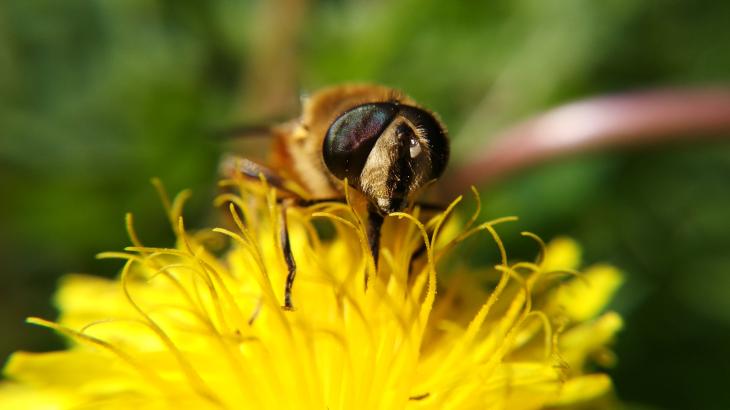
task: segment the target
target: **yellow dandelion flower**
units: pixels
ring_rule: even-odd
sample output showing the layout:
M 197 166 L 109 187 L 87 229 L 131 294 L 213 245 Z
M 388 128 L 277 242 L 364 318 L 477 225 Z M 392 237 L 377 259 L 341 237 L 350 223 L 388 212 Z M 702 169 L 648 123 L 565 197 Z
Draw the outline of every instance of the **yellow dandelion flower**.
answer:
M 463 225 L 449 217 L 458 200 L 445 212 L 423 223 L 416 214 L 397 213 L 388 217 L 383 232 L 381 264 L 375 274 L 361 217 L 349 204 L 327 203 L 308 208 L 289 210 L 289 229 L 298 271 L 293 295 L 295 311 L 281 309 L 287 269 L 278 243 L 279 212 L 274 193 L 260 183 L 230 181 L 240 192 L 221 196 L 221 202 L 229 203 L 234 228 L 212 230 L 231 242 L 222 257 L 207 246 L 212 232 L 187 233 L 180 216 L 185 194 L 166 206 L 178 239 L 176 248 L 145 247 L 135 235 L 130 216 L 127 221 L 133 245 L 122 252 L 101 254 L 126 261 L 119 278 L 113 280 L 76 274 L 63 279 L 56 300 L 62 314 L 56 323 L 33 317 L 29 322 L 54 329 L 69 339 L 67 350 L 45 353 L 15 352 L 4 369 L 9 380 L 0 385 L 0 409 L 22 409 L 244 409 L 426 409 L 528 409 L 577 405 L 604 396 L 612 389 L 606 374 L 585 372 L 595 364 L 609 365 L 613 357 L 607 346 L 622 323 L 618 314 L 601 312 L 622 278 L 613 267 L 595 266 L 580 274 L 574 271 L 580 259 L 576 243 L 563 238 L 544 245 L 538 262 L 510 262 L 495 227 L 514 218 L 504 218 L 474 226 L 475 217 Z M 462 240 L 479 233 L 500 251 L 501 259 L 495 268 L 437 276 L 437 269 Z M 334 233 L 324 240 L 315 226 L 315 220 L 324 220 Z M 424 256 L 413 257 L 425 245 Z

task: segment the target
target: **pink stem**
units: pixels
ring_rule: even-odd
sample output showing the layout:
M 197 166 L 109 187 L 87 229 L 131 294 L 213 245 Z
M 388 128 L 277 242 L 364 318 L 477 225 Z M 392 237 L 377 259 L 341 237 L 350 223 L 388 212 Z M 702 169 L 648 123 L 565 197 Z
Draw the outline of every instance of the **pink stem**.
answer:
M 463 192 L 471 185 L 484 185 L 505 177 L 509 173 L 569 154 L 600 149 L 655 144 L 670 140 L 693 140 L 701 136 L 730 136 L 730 88 L 708 88 L 704 89 L 671 89 L 629 93 L 615 96 L 599 97 L 568 104 L 549 111 L 499 134 L 453 172 L 445 178 L 446 182 L 440 184 L 451 194 Z

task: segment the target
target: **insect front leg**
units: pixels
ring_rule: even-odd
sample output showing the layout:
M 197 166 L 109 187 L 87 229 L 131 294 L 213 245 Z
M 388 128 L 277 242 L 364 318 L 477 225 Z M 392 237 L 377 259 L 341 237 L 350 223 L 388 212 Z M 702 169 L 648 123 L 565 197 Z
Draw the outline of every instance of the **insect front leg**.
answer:
M 375 273 L 377 275 L 381 232 L 381 229 L 384 222 L 384 218 L 372 204 L 368 204 L 367 210 L 368 214 L 366 230 L 368 242 L 375 269 Z M 366 274 L 364 278 L 364 283 L 365 289 L 367 289 L 368 283 L 368 275 Z
M 279 175 L 276 171 L 267 166 L 243 157 L 229 154 L 224 157 L 220 164 L 220 173 L 227 177 L 232 177 L 239 175 L 257 181 L 262 177 L 268 184 L 284 194 L 302 199 L 300 195 L 285 186 L 285 181 L 283 177 Z
M 282 202 L 280 209 L 280 233 L 279 231 L 280 244 L 287 267 L 287 275 L 285 281 L 284 302 L 283 309 L 288 310 L 292 310 L 294 309 L 292 301 L 292 290 L 296 274 L 296 263 L 292 253 L 287 222 L 287 208 L 292 204 L 292 200 L 286 200 Z
M 227 177 L 233 177 L 238 174 L 252 180 L 259 181 L 262 175 L 267 183 L 281 193 L 285 194 L 285 198 L 281 198 L 277 200 L 280 203 L 287 199 L 292 199 L 295 201 L 291 205 L 305 207 L 327 202 L 342 203 L 346 203 L 345 197 L 313 198 L 305 198 L 285 186 L 285 179 L 274 170 L 267 166 L 246 158 L 240 157 L 233 155 L 227 155 L 221 163 L 220 169 L 221 174 Z
M 384 217 L 380 214 L 375 206 L 370 203 L 367 209 L 368 214 L 366 230 L 368 242 L 376 273 L 377 274 L 380 246 L 381 232 L 384 221 Z M 426 249 L 425 244 L 421 244 L 419 248 L 415 250 L 409 263 L 409 272 L 408 276 L 410 277 L 413 269 L 414 262 L 425 253 Z M 434 204 L 422 202 L 415 203 L 422 208 L 430 212 L 437 211 L 445 211 L 445 206 L 438 204 Z M 364 283 L 366 290 L 368 283 L 368 275 L 365 275 Z M 434 232 L 430 229 L 427 235 L 431 236 Z

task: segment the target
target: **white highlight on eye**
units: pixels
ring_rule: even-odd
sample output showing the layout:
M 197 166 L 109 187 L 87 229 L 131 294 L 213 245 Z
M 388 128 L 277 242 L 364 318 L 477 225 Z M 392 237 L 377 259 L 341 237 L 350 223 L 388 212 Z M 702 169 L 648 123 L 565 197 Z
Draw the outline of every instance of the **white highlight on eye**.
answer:
M 410 137 L 410 150 L 409 148 L 411 158 L 415 158 L 419 155 L 421 154 L 422 150 L 421 146 L 417 138 L 416 137 L 412 137 L 411 139 Z

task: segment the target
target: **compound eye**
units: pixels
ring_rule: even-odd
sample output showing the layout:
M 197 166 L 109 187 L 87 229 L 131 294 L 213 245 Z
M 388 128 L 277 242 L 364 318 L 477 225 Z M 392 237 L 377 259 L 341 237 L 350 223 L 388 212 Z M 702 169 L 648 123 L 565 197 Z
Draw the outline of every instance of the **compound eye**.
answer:
M 393 120 L 398 110 L 395 104 L 389 103 L 374 103 L 363 105 L 350 109 L 339 116 L 332 124 L 328 130 L 323 143 L 323 161 L 332 174 L 341 179 L 347 178 L 349 183 L 357 183 L 369 155 L 379 137 Z
M 426 180 L 436 179 L 441 176 L 444 171 L 448 161 L 449 155 L 449 144 L 446 132 L 440 123 L 432 114 L 420 108 L 409 106 L 401 106 L 399 113 L 414 125 L 419 132 L 419 139 L 413 138 L 410 140 L 409 151 L 411 158 L 414 159 L 421 155 L 424 149 L 428 152 L 431 163 L 429 175 L 426 175 Z

